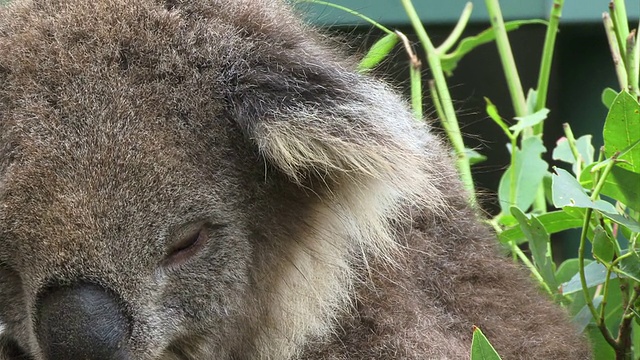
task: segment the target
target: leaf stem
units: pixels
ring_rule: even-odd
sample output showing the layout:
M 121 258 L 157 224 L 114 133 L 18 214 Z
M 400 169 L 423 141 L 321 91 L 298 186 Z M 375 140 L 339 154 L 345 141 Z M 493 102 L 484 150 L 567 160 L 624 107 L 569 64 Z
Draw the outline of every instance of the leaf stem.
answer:
M 609 6 L 610 10 L 618 36 L 618 39 L 622 45 L 621 48 L 625 53 L 627 51 L 625 42 L 629 34 L 628 20 L 626 11 L 625 0 L 612 0 Z
M 560 19 L 561 19 L 564 0 L 555 0 L 553 3 L 545 37 L 543 52 L 541 60 L 537 88 L 537 94 L 534 112 L 538 111 L 545 108 L 547 99 L 550 75 L 552 65 L 553 57 Z M 543 122 L 542 122 L 534 126 L 534 134 L 541 134 L 543 130 Z
M 636 35 L 636 28 L 629 33 L 629 34 L 626 40 L 627 50 L 626 56 L 627 60 L 628 87 L 636 98 L 640 95 L 640 90 L 638 82 L 639 63 L 638 54 L 638 45 Z
M 604 318 L 599 315 L 590 296 L 586 280 L 584 260 L 585 256 L 586 240 L 591 218 L 593 212 L 593 208 L 586 208 L 582 226 L 582 230 L 580 238 L 578 259 L 579 263 L 579 273 L 582 289 L 586 304 L 595 320 L 597 325 L 606 341 L 618 352 L 620 345 L 614 338 L 604 322 Z M 603 170 L 598 182 L 593 191 L 590 197 L 590 201 L 595 201 L 598 197 L 600 191 L 604 185 L 606 179 L 615 163 L 618 153 L 617 153 L 612 156 L 611 160 Z
M 471 2 L 467 2 L 461 14 L 459 19 L 454 28 L 450 34 L 441 45 L 436 48 L 436 52 L 438 55 L 442 55 L 449 51 L 457 42 L 462 34 L 467 25 L 471 15 L 473 9 L 473 5 Z
M 619 44 L 616 33 L 615 29 L 614 24 L 609 14 L 605 12 L 602 16 L 605 31 L 608 41 L 614 65 L 615 70 L 619 85 L 621 90 L 627 89 L 628 80 L 627 73 Z
M 433 80 L 429 80 L 428 85 L 432 99 L 432 101 L 436 110 L 436 113 L 440 119 L 446 119 L 446 116 L 442 107 L 441 100 L 438 95 L 438 93 L 435 86 L 435 82 Z
M 509 41 L 505 27 L 503 18 L 498 0 L 485 0 L 491 23 L 495 33 L 496 43 L 503 67 L 516 116 L 521 117 L 527 115 L 527 108 L 525 96 L 523 90 Z
M 563 126 L 563 130 L 568 142 L 569 147 L 576 161 L 576 167 L 575 171 L 577 179 L 581 179 L 580 178 L 582 167 L 583 160 L 577 148 L 576 141 L 575 137 L 569 124 L 564 122 Z
M 587 233 L 588 230 L 593 209 L 587 208 L 585 212 L 585 216 L 583 221 L 578 254 L 579 268 L 579 275 L 581 283 L 583 295 L 587 306 L 596 322 L 596 326 L 598 327 L 607 343 L 613 348 L 617 350 L 619 346 L 604 322 L 600 317 L 596 309 L 590 296 L 586 281 L 585 268 L 584 264 Z
M 464 186 L 469 193 L 471 202 L 475 204 L 475 188 L 471 174 L 470 163 L 467 155 L 452 100 L 438 54 L 425 29 L 411 1 L 412 0 L 400 0 L 410 21 L 427 55 L 427 59 L 432 73 L 435 86 L 445 117 L 441 121 L 444 128 L 451 142 L 456 155 L 458 170 Z
M 388 34 L 394 33 L 393 31 L 387 28 L 369 17 L 347 7 L 335 4 L 330 2 L 319 0 L 296 0 L 296 2 L 303 2 L 312 3 L 316 4 L 335 8 L 360 18 Z
M 542 276 L 537 269 L 513 240 L 510 242 L 511 252 L 516 255 L 525 265 L 531 272 L 536 279 L 546 292 L 547 292 L 552 296 L 556 295 L 544 280 Z
M 416 119 L 421 120 L 423 119 L 422 86 L 422 78 L 421 74 L 422 64 L 421 62 L 415 53 L 408 39 L 405 34 L 399 31 L 395 31 L 396 35 L 400 38 L 409 57 L 410 65 L 411 100 L 413 112 Z

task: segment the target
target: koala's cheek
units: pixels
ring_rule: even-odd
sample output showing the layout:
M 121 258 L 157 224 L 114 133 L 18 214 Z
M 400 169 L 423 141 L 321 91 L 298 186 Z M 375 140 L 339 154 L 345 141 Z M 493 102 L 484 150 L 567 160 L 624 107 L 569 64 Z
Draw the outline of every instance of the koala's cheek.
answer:
M 0 264 L 0 335 L 4 331 L 8 330 L 9 324 L 17 324 L 24 318 L 26 305 L 22 288 L 22 284 L 19 275 L 11 269 Z

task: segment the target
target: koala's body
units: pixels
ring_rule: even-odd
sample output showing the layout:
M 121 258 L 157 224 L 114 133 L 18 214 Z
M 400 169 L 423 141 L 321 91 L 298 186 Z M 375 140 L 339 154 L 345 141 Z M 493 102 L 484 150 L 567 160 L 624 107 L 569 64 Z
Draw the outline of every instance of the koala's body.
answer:
M 473 325 L 479 325 L 505 359 L 588 359 L 589 347 L 569 322 L 565 313 L 536 291 L 526 272 L 497 254 L 494 236 L 483 226 L 461 186 L 448 151 L 426 126 L 414 120 L 404 101 L 383 82 L 356 73 L 354 65 L 298 20 L 287 6 L 275 0 L 17 0 L 0 11 L 0 320 L 5 328 L 0 337 L 0 360 L 114 359 L 118 360 L 273 359 L 456 359 L 469 357 Z

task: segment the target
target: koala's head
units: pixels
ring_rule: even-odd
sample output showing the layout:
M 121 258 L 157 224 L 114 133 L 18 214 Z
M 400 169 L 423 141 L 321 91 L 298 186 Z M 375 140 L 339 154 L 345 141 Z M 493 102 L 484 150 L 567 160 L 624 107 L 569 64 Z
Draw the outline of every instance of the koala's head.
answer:
M 0 358 L 67 359 L 161 359 L 243 358 L 258 353 L 276 359 L 291 355 L 309 337 L 330 331 L 330 320 L 349 296 L 355 267 L 364 254 L 385 257 L 396 247 L 389 224 L 407 203 L 441 204 L 430 168 L 441 156 L 423 149 L 435 141 L 417 128 L 402 101 L 379 83 L 356 74 L 279 2 L 266 0 L 155 1 L 151 0 L 24 0 L 0 10 L 0 317 L 5 329 L 0 338 Z

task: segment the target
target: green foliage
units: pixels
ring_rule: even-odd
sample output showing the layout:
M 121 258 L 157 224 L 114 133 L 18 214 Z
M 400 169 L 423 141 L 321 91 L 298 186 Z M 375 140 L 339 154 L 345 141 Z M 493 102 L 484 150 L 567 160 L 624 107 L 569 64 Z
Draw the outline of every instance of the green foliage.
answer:
M 498 192 L 501 213 L 487 221 L 496 229 L 501 243 L 528 267 L 540 286 L 570 312 L 576 325 L 590 337 L 596 359 L 621 359 L 640 358 L 640 194 L 640 47 L 636 30 L 629 31 L 624 0 L 611 0 L 610 12 L 603 16 L 607 36 L 609 40 L 620 90 L 604 88 L 601 99 L 608 112 L 606 119 L 602 119 L 604 146 L 597 152 L 592 143 L 593 135 L 585 134 L 576 138 L 568 124 L 563 125 L 565 136 L 557 141 L 553 150 L 542 142 L 545 122 L 550 110 L 545 107 L 555 41 L 564 1 L 553 0 L 548 23 L 540 20 L 503 21 L 497 0 L 485 0 L 493 27 L 474 36 L 460 39 L 472 12 L 472 4 L 468 3 L 450 36 L 438 47 L 433 45 L 410 0 L 401 1 L 424 49 L 433 78 L 429 88 L 434 107 L 453 146 L 462 180 L 469 192 L 474 192 L 470 166 L 487 158 L 464 145 L 445 75 L 451 75 L 461 58 L 480 45 L 495 42 L 498 48 L 516 116 L 511 120 L 504 119 L 495 105 L 486 97 L 486 112 L 489 118 L 505 135 L 511 162 L 500 180 Z M 547 29 L 537 87 L 528 91 L 525 98 L 506 33 L 527 24 L 546 24 Z M 578 254 L 555 267 L 549 235 L 570 229 L 580 229 Z M 361 72 L 373 68 L 384 59 L 398 41 L 398 36 L 378 24 L 373 24 L 388 33 L 373 46 L 360 65 Z M 479 329 L 474 328 L 470 359 L 499 359 L 498 355 Z M 420 63 L 413 53 L 409 53 L 412 65 L 412 102 L 416 116 L 421 118 L 423 90 L 420 82 L 414 79 Z M 552 151 L 553 174 L 542 157 L 547 151 Z M 531 253 L 527 254 L 519 247 L 526 243 Z M 559 165 L 571 166 L 570 171 Z
M 603 91 L 602 102 L 610 110 L 603 124 L 604 147 L 597 153 L 592 143 L 593 135 L 585 134 L 576 139 L 567 123 L 564 127 L 565 137 L 558 140 L 551 156 L 556 162 L 552 175 L 541 155 L 548 151 L 541 139 L 545 121 L 550 111 L 544 106 L 555 37 L 563 4 L 563 0 L 555 0 L 552 8 L 537 89 L 529 91 L 525 100 L 506 34 L 524 22 L 501 23 L 497 0 L 486 0 L 493 26 L 491 30 L 463 40 L 454 51 L 448 54 L 437 50 L 427 54 L 440 60 L 441 70 L 450 75 L 459 60 L 475 47 L 493 40 L 497 43 L 517 116 L 511 121 L 505 120 L 492 102 L 486 98 L 486 114 L 505 134 L 511 161 L 501 179 L 498 191 L 501 213 L 489 221 L 498 232 L 500 241 L 527 265 L 541 286 L 571 313 L 577 326 L 591 337 L 595 359 L 628 359 L 630 354 L 640 355 L 640 254 L 637 245 L 640 232 L 640 113 L 638 77 L 640 57 L 633 32 L 624 29 L 620 16 L 624 13 L 624 1 L 615 0 L 608 37 L 621 47 L 616 55 L 625 60 L 616 63 L 616 70 L 621 81 L 621 92 L 608 88 Z M 580 249 L 576 257 L 566 260 L 556 269 L 550 245 L 550 235 L 573 228 L 580 229 Z M 471 359 L 485 359 L 486 354 L 475 349 L 475 332 Z M 529 258 L 518 246 L 528 242 Z M 558 166 L 563 163 L 571 165 L 571 172 Z M 591 243 L 591 253 L 587 254 L 587 243 Z M 553 205 L 555 210 L 547 211 L 548 205 Z
M 386 58 L 393 49 L 398 42 L 399 38 L 397 34 L 393 33 L 389 33 L 377 41 L 369 50 L 365 56 L 360 62 L 358 66 L 358 71 L 362 72 L 367 71 L 374 68 Z
M 489 28 L 475 36 L 468 37 L 460 41 L 460 42 L 456 49 L 450 53 L 442 56 L 442 66 L 443 70 L 447 75 L 451 76 L 458 63 L 463 57 L 474 49 L 481 45 L 495 41 L 495 32 L 493 28 Z M 542 20 L 519 20 L 505 23 L 505 28 L 507 32 L 519 29 L 521 26 L 531 24 L 546 24 L 546 22 Z
M 521 209 L 526 210 L 533 204 L 536 196 L 536 191 L 541 184 L 546 172 L 548 165 L 540 156 L 546 151 L 541 139 L 537 137 L 530 137 L 523 141 L 520 148 L 516 148 L 512 149 L 512 159 L 511 164 L 501 178 L 498 190 L 498 196 L 503 213 L 509 213 L 510 206 L 516 206 Z
M 501 358 L 493 347 L 479 328 L 474 326 L 473 329 L 473 335 L 471 349 L 471 360 L 500 360 Z
M 615 98 L 609 110 L 605 123 L 603 133 L 605 145 L 605 154 L 610 157 L 617 152 L 621 154 L 618 157 L 620 167 L 627 169 L 636 173 L 640 173 L 640 106 L 637 95 L 632 95 L 625 91 L 621 91 Z

